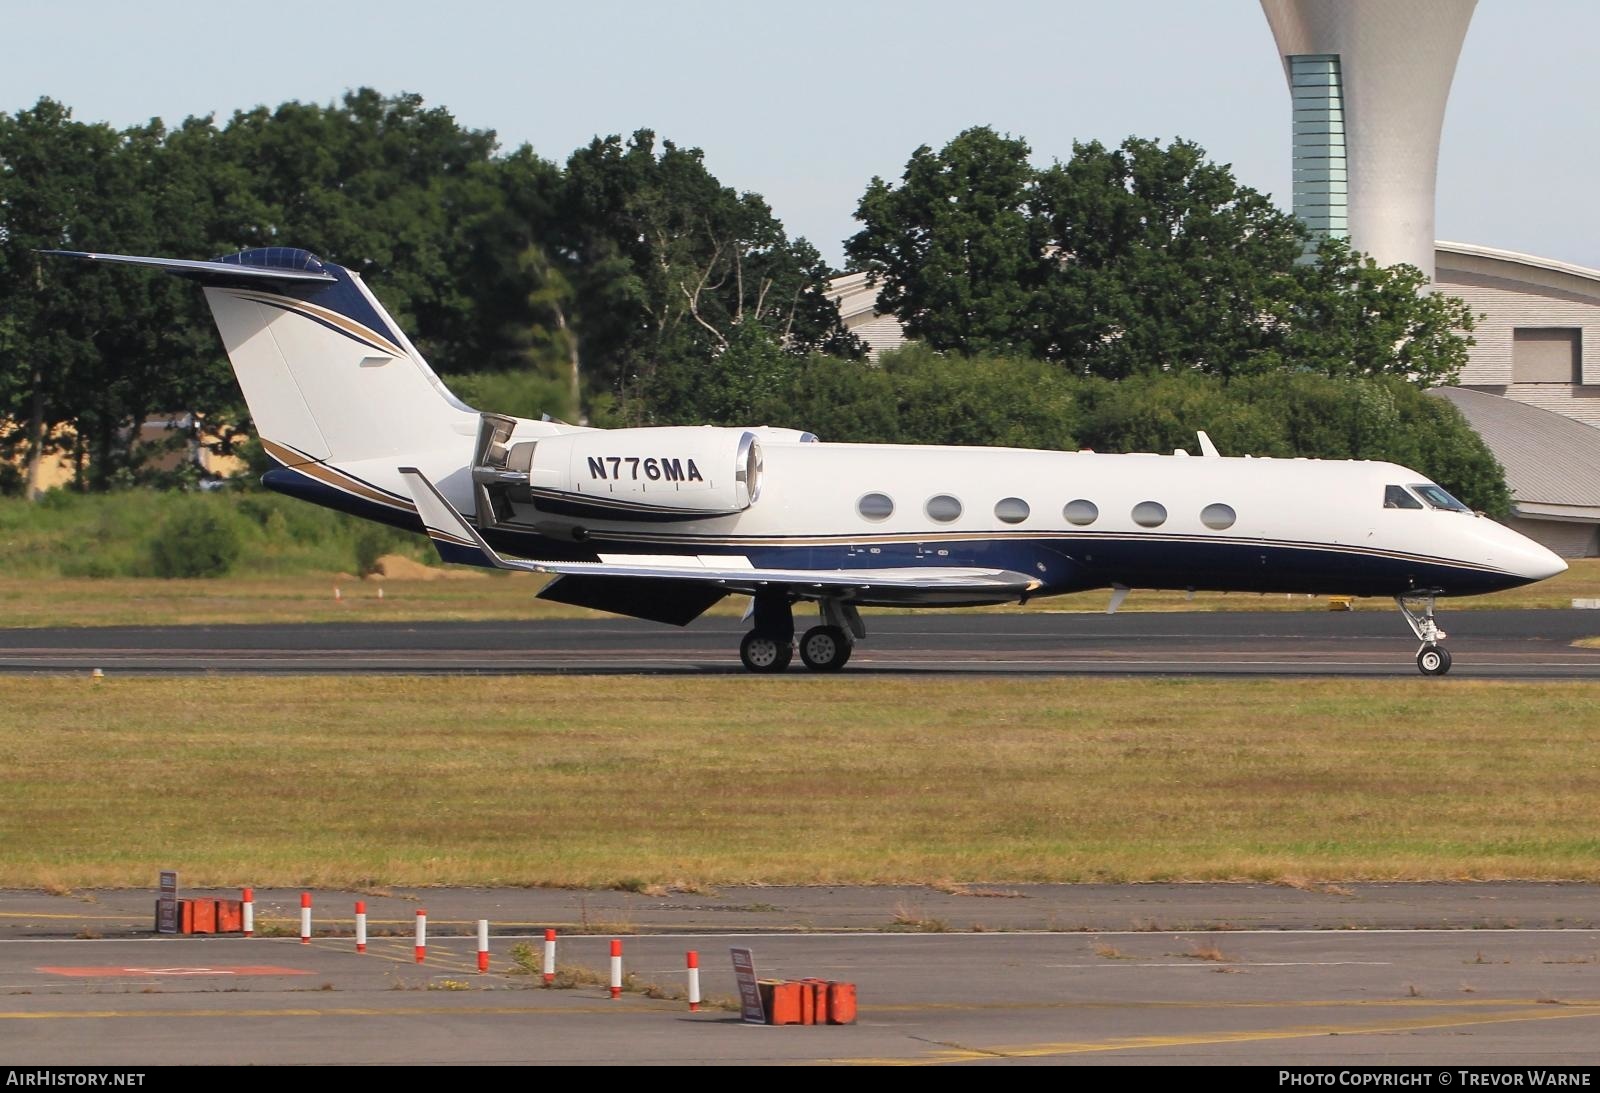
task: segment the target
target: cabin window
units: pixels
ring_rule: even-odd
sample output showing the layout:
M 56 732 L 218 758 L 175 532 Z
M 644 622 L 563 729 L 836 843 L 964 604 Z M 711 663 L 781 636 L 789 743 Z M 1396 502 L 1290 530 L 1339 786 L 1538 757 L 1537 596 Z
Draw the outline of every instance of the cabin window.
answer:
M 1063 514 L 1065 519 L 1070 523 L 1077 526 L 1086 526 L 1094 523 L 1098 517 L 1098 508 L 1093 502 L 1083 499 L 1076 499 L 1064 505 Z
M 936 495 L 928 500 L 925 507 L 925 511 L 928 517 L 936 522 L 947 523 L 955 520 L 961 516 L 963 509 L 961 502 L 955 497 L 948 495 Z
M 888 518 L 894 512 L 894 504 L 891 498 L 885 494 L 876 492 L 864 495 L 857 502 L 858 513 L 865 519 L 876 521 L 881 521 Z
M 1470 511 L 1466 506 L 1439 486 L 1429 483 L 1412 485 L 1412 489 L 1426 501 L 1433 508 L 1464 513 Z
M 1424 506 L 1401 486 L 1392 484 L 1385 487 L 1384 502 L 1384 508 L 1407 509 L 1422 509 Z
M 1132 517 L 1135 523 L 1142 527 L 1152 528 L 1159 526 L 1167 520 L 1167 511 L 1163 505 L 1153 501 L 1143 501 L 1134 506 L 1132 513 Z
M 995 507 L 995 515 L 1001 521 L 1008 524 L 1019 524 L 1025 521 L 1030 515 L 1030 506 L 1021 498 L 1009 497 L 998 502 Z
M 1236 520 L 1236 512 L 1231 506 L 1221 503 L 1214 503 L 1205 507 L 1201 513 L 1201 520 L 1205 526 L 1214 530 L 1223 530 L 1232 526 Z

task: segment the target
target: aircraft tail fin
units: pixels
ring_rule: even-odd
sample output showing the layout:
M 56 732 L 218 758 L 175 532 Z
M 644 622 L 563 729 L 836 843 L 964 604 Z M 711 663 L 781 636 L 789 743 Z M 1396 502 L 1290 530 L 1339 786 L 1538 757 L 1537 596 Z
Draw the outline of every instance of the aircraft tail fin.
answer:
M 344 464 L 379 458 L 410 462 L 418 451 L 460 446 L 469 451 L 479 415 L 452 395 L 358 275 L 303 250 L 275 247 L 254 249 L 209 261 L 63 251 L 45 253 L 91 262 L 157 269 L 200 282 L 265 449 L 276 462 L 288 467 L 317 462 Z

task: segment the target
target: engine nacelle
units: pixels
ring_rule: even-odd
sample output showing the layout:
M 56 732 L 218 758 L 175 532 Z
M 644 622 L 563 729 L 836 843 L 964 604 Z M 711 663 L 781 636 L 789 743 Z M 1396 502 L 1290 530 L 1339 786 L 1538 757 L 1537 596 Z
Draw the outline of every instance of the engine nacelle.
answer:
M 513 446 L 508 454 L 508 469 L 527 473 L 525 498 L 542 512 L 589 518 L 663 521 L 729 515 L 744 511 L 757 500 L 761 489 L 762 453 L 759 438 L 748 429 L 710 427 L 665 427 L 589 431 L 559 435 Z M 509 495 L 517 500 L 521 491 L 513 488 Z

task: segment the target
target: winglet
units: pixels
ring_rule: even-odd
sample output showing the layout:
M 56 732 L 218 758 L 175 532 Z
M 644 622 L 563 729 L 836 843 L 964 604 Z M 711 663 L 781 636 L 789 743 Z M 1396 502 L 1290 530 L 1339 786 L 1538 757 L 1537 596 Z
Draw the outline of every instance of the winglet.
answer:
M 412 495 L 426 532 L 432 540 L 442 560 L 448 563 L 475 565 L 483 567 L 520 570 L 538 568 L 527 564 L 508 561 L 500 556 L 427 478 L 415 467 L 400 467 L 399 471 Z

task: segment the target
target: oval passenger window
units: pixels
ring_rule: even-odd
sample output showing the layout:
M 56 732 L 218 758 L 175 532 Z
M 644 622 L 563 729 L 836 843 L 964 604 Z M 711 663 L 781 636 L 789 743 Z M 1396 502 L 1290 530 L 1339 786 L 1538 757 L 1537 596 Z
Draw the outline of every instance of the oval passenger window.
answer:
M 948 495 L 936 495 L 928 500 L 925 510 L 929 518 L 938 522 L 950 522 L 960 517 L 963 510 L 961 502 L 955 497 Z
M 1083 499 L 1077 499 L 1068 503 L 1063 510 L 1063 515 L 1068 522 L 1077 526 L 1086 526 L 1095 522 L 1098 517 L 1098 508 L 1093 502 Z
M 1018 524 L 1023 522 L 1030 516 L 1030 506 L 1020 498 L 1004 498 L 995 505 L 995 515 L 1001 521 L 1008 524 Z
M 1134 506 L 1132 513 L 1132 517 L 1135 523 L 1143 527 L 1151 528 L 1159 526 L 1167 520 L 1167 512 L 1164 506 L 1154 501 L 1143 501 Z
M 882 493 L 874 492 L 865 495 L 859 499 L 857 506 L 859 514 L 866 519 L 878 521 L 888 518 L 894 512 L 894 504 L 891 498 Z
M 1221 503 L 1214 503 L 1205 507 L 1201 513 L 1202 522 L 1209 528 L 1216 530 L 1222 530 L 1231 527 L 1236 521 L 1236 512 L 1231 506 Z

